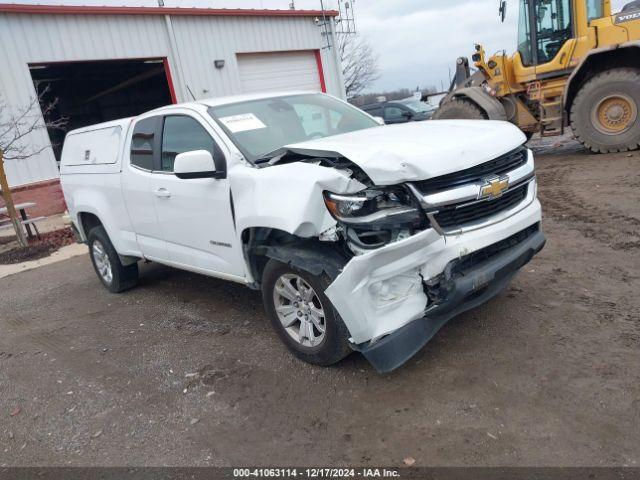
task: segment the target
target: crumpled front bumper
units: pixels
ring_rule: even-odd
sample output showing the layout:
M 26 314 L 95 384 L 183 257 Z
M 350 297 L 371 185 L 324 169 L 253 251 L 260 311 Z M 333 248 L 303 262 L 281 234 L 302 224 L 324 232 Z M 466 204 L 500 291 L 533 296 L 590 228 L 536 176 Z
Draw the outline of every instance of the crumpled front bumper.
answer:
M 540 222 L 541 218 L 540 202 L 534 197 L 527 206 L 509 218 L 490 226 L 458 235 L 442 236 L 431 228 L 413 236 L 351 259 L 325 293 L 339 313 L 350 333 L 352 346 L 363 353 L 379 371 L 388 371 L 398 367 L 419 350 L 437 331 L 450 318 L 489 299 L 501 290 L 521 266 L 529 260 L 544 244 L 544 235 L 540 233 L 523 248 L 525 253 L 520 252 L 520 245 L 493 257 L 491 265 L 479 266 L 476 272 L 456 281 L 454 287 L 443 301 L 431 303 L 425 292 L 425 282 L 437 281 L 451 263 L 508 238 Z M 469 290 L 468 278 L 475 278 L 475 290 Z M 516 250 L 520 253 L 513 260 Z
M 538 231 L 516 246 L 479 264 L 452 279 L 449 292 L 445 300 L 429 309 L 424 317 L 413 321 L 376 342 L 357 345 L 353 348 L 359 350 L 380 373 L 388 372 L 402 365 L 422 348 L 448 320 L 487 301 L 501 291 L 524 265 L 538 252 L 542 249 L 546 241 L 542 232 Z

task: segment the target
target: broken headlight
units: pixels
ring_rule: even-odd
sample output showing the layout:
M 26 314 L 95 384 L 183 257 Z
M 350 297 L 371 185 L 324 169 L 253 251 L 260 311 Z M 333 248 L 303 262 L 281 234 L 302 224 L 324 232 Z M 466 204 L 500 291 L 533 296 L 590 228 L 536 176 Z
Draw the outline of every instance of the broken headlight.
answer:
M 425 223 L 425 217 L 410 195 L 401 187 L 384 189 L 372 188 L 353 194 L 346 195 L 324 192 L 324 200 L 328 210 L 337 221 L 345 225 L 353 227 L 365 227 L 371 229 L 392 229 L 417 227 Z

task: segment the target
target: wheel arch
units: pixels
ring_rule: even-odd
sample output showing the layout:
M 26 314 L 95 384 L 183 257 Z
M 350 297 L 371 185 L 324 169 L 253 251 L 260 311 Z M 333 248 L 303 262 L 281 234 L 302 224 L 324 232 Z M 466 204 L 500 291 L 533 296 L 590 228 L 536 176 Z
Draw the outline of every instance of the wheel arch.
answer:
M 319 276 L 324 273 L 335 279 L 348 260 L 346 254 L 342 253 L 335 242 L 323 242 L 316 238 L 305 238 L 297 236 L 282 230 L 265 227 L 251 227 L 244 230 L 241 235 L 243 252 L 248 271 L 253 279 L 249 286 L 255 289 L 261 289 L 262 274 L 269 259 L 273 259 Z
M 578 67 L 571 73 L 565 87 L 564 106 L 568 119 L 570 122 L 571 108 L 579 90 L 592 76 L 607 70 L 618 68 L 631 68 L 640 69 L 640 41 L 635 41 L 593 50 L 587 54 Z
M 92 212 L 86 211 L 79 211 L 77 214 L 78 222 L 78 226 L 84 242 L 86 243 L 88 239 L 88 235 L 91 230 L 92 229 L 99 226 L 104 226 L 103 222 L 102 222 L 97 214 Z

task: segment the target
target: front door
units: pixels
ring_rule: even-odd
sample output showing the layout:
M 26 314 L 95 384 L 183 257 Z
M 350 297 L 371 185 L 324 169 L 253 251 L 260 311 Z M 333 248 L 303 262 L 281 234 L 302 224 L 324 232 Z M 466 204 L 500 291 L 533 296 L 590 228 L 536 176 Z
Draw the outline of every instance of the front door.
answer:
M 173 174 L 173 166 L 176 156 L 180 153 L 197 150 L 206 150 L 212 153 L 217 166 L 224 162 L 223 153 L 214 140 L 212 128 L 190 114 L 177 114 L 164 117 L 159 168 L 153 173 L 150 184 L 158 219 L 167 247 L 170 263 L 204 273 L 218 274 L 222 276 L 244 277 L 245 273 L 241 246 L 235 232 L 229 183 L 227 179 L 180 179 Z

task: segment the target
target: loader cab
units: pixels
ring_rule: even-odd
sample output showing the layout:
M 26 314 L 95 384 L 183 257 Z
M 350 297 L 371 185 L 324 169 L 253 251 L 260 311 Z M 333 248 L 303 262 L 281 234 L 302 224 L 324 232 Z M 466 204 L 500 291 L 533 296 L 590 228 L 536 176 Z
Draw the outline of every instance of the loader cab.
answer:
M 565 66 L 570 56 L 567 51 L 569 41 L 575 37 L 574 30 L 572 0 L 520 0 L 519 11 L 518 38 L 518 51 L 522 68 L 534 68 L 536 73 L 539 73 L 543 65 L 552 64 L 552 69 Z M 602 0 L 586 0 L 591 4 Z

